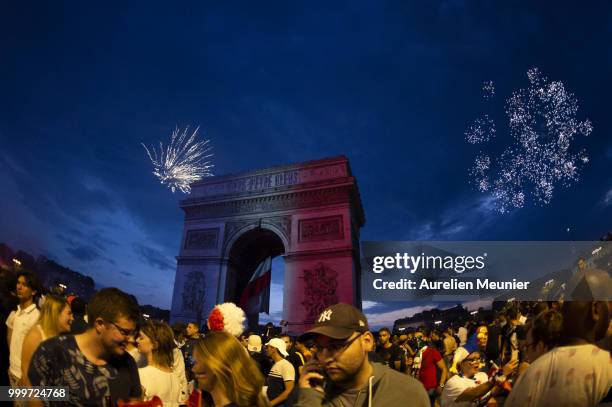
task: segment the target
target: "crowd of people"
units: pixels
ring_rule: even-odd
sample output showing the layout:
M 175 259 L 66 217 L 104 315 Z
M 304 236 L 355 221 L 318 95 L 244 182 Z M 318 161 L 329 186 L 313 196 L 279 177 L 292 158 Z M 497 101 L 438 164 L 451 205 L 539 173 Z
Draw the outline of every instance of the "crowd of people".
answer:
M 33 272 L 17 271 L 14 287 L 4 287 L 2 304 L 6 319 L 8 357 L 4 361 L 8 375 L 2 383 L 13 387 L 36 386 L 63 386 L 68 388 L 67 405 L 111 405 L 148 402 L 171 406 L 331 406 L 430 406 L 587 407 L 612 403 L 612 363 L 610 358 L 612 302 L 597 300 L 534 302 L 509 302 L 496 313 L 478 314 L 459 326 L 452 321 L 395 331 L 384 327 L 373 333 L 363 312 L 348 304 L 334 304 L 325 309 L 307 332 L 296 337 L 280 332 L 269 325 L 260 332 L 243 332 L 244 312 L 232 303 L 216 305 L 203 328 L 194 322 L 173 324 L 143 317 L 136 298 L 116 288 L 105 288 L 96 293 L 88 302 L 69 296 L 46 294 Z M 587 271 L 585 277 L 610 290 L 609 274 Z M 41 405 L 49 402 L 30 400 L 16 405 Z

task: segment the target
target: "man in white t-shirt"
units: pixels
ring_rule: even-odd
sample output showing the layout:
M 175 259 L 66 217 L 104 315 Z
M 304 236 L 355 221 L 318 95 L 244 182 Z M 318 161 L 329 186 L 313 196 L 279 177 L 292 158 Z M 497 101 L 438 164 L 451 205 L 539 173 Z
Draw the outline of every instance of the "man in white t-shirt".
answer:
M 266 345 L 266 350 L 268 355 L 274 362 L 267 379 L 267 395 L 271 406 L 283 406 L 294 388 L 295 370 L 292 364 L 284 358 L 288 355 L 285 342 L 279 338 L 272 338 Z
M 507 400 L 505 406 L 512 407 L 535 407 L 545 405 L 560 407 L 590 407 L 609 402 L 612 383 L 612 364 L 609 352 L 596 346 L 596 342 L 605 336 L 610 320 L 612 302 L 606 301 L 565 301 L 562 308 L 563 322 L 563 338 L 566 346 L 557 347 L 537 358 L 521 376 L 516 383 Z M 594 298 L 609 298 L 612 291 L 612 281 L 607 273 L 595 271 L 582 273 L 574 278 L 575 291 L 571 298 L 581 298 L 586 293 Z
M 494 378 L 490 380 L 486 373 L 479 372 L 481 356 L 479 351 L 473 351 L 464 356 L 462 360 L 458 361 L 460 368 L 460 373 L 447 381 L 441 395 L 441 407 L 470 407 L 474 401 L 481 399 L 486 399 L 494 389 L 497 384 L 501 385 L 504 382 L 505 376 L 509 376 L 513 372 L 517 365 L 516 361 L 509 362 L 502 370 L 503 375 L 499 381 Z
M 22 271 L 17 275 L 16 294 L 19 301 L 17 310 L 11 312 L 6 321 L 8 329 L 7 339 L 9 344 L 10 352 L 10 362 L 9 375 L 11 387 L 15 387 L 19 385 L 22 376 L 21 367 L 22 347 L 24 339 L 29 330 L 35 325 L 39 318 L 40 314 L 35 302 L 35 299 L 40 292 L 40 284 L 37 278 L 33 273 L 26 271 Z

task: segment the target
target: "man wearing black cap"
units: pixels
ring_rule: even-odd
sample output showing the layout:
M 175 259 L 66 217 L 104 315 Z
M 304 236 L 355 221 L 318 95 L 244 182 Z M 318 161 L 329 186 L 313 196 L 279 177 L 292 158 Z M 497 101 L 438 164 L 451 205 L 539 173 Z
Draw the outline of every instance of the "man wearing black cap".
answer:
M 375 341 L 364 315 L 353 306 L 346 304 L 336 304 L 325 309 L 316 320 L 313 328 L 302 336 L 301 340 L 313 338 L 317 345 L 317 353 L 313 360 L 305 365 L 299 381 L 299 393 L 298 402 L 294 407 L 329 406 L 351 406 L 360 407 L 382 406 L 389 407 L 410 405 L 417 407 L 430 407 L 429 400 L 424 388 L 418 381 L 378 363 L 371 363 L 368 359 L 368 353 L 374 349 Z

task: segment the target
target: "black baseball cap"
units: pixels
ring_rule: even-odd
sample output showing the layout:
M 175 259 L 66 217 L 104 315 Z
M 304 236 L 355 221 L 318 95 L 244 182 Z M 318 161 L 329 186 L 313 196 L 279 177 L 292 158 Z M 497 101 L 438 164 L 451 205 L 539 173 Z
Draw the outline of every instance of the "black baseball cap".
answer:
M 355 332 L 365 332 L 369 330 L 367 320 L 363 313 L 353 306 L 345 303 L 341 303 L 330 306 L 323 310 L 315 322 L 314 326 L 300 337 L 300 341 L 306 340 L 317 334 L 326 336 L 335 339 L 346 339 Z

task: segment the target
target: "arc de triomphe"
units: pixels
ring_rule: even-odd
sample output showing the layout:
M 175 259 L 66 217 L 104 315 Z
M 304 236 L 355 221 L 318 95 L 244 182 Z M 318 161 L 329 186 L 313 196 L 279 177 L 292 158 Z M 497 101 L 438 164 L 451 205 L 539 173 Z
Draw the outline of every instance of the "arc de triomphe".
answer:
M 365 221 L 357 184 L 346 157 L 336 157 L 302 163 L 210 178 L 193 184 L 191 196 L 179 203 L 186 214 L 173 294 L 171 321 L 205 320 L 213 305 L 227 301 L 238 302 L 240 295 L 258 264 L 268 256 L 284 256 L 285 266 L 283 319 L 289 323 L 290 333 L 302 333 L 326 305 L 338 302 L 351 303 L 361 307 L 359 232 Z

